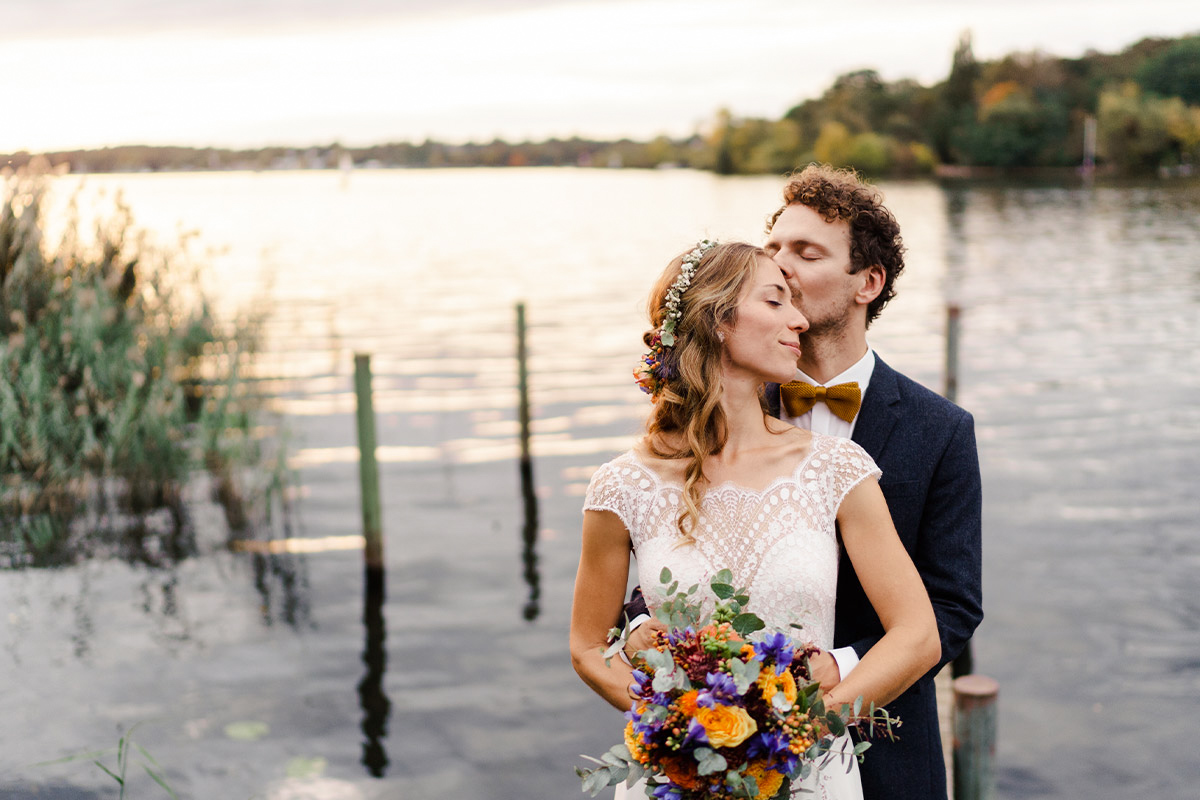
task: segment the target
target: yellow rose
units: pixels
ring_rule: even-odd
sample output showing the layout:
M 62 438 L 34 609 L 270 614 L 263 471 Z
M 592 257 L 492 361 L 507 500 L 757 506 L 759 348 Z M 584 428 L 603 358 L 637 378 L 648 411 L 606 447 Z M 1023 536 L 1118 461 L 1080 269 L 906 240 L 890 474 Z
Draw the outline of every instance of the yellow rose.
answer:
M 773 668 L 769 668 L 761 672 L 756 682 L 762 693 L 765 700 L 769 703 L 777 692 L 782 690 L 785 698 L 790 706 L 795 704 L 798 694 L 798 689 L 794 677 L 789 670 L 785 670 L 781 675 L 776 675 Z
M 784 776 L 779 772 L 766 769 L 756 762 L 751 764 L 746 771 L 746 775 L 755 778 L 759 790 L 754 800 L 768 800 L 776 794 L 782 784 Z
M 743 708 L 718 705 L 712 708 L 701 708 L 697 713 L 696 718 L 705 729 L 710 743 L 714 747 L 736 747 L 757 731 L 757 724 Z

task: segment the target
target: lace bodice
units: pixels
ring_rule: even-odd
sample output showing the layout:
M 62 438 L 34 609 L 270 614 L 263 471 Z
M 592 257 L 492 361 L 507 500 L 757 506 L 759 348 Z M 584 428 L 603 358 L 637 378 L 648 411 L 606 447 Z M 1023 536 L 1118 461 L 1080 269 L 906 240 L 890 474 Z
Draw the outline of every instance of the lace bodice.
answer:
M 683 588 L 697 582 L 704 586 L 722 567 L 732 570 L 735 584 L 750 589 L 750 609 L 772 627 L 796 635 L 788 626 L 794 621 L 805 628 L 798 636 L 826 649 L 832 646 L 839 552 L 835 528 L 836 513 L 845 495 L 863 480 L 881 473 L 866 451 L 848 439 L 814 434 L 810 451 L 789 474 L 777 477 L 760 492 L 727 483 L 709 489 L 702 500 L 700 520 L 692 544 L 680 545 L 677 521 L 682 505 L 683 486 L 662 480 L 632 450 L 603 465 L 593 476 L 586 495 L 584 510 L 606 510 L 615 513 L 628 528 L 635 553 L 640 583 L 651 610 L 664 600 L 659 577 L 662 567 L 668 567 Z

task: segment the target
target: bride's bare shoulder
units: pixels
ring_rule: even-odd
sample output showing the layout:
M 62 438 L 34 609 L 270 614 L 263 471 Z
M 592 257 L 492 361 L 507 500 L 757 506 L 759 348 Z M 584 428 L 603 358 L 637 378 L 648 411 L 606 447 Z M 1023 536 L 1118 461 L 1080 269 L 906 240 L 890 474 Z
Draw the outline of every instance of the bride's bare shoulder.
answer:
M 670 456 L 670 442 L 651 442 L 649 437 L 643 437 L 636 442 L 631 451 L 634 457 L 661 479 L 678 484 L 683 481 L 688 459 Z
M 768 429 L 776 438 L 776 447 L 781 455 L 790 455 L 800 453 L 806 453 L 812 447 L 814 436 L 810 431 L 773 418 L 769 418 Z

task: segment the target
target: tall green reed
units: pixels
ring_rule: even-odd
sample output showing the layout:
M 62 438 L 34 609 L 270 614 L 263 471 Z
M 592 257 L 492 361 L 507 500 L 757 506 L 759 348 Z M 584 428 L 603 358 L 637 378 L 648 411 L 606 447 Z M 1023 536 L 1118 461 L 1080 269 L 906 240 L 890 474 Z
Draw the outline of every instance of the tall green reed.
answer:
M 129 210 L 121 203 L 86 236 L 73 200 L 66 213 L 61 241 L 46 242 L 46 173 L 32 169 L 4 175 L 0 220 L 0 564 L 57 564 L 112 550 L 134 558 L 179 559 L 194 549 L 194 534 L 184 496 L 189 482 L 205 475 L 223 506 L 230 529 L 241 533 L 263 522 L 283 503 L 287 474 L 278 440 L 263 437 L 263 400 L 254 389 L 253 361 L 261 338 L 263 315 L 242 315 L 233 320 L 220 318 L 196 280 L 195 266 L 187 241 L 163 249 L 136 232 Z

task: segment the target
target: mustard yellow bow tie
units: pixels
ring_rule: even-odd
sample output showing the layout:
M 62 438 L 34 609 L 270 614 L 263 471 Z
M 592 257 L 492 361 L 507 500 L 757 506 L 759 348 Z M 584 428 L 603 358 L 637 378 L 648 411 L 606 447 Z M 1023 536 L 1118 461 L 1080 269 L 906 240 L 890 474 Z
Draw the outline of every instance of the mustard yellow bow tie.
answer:
M 781 401 L 789 416 L 797 418 L 810 411 L 817 401 L 825 402 L 832 413 L 848 423 L 853 421 L 861 407 L 861 391 L 857 382 L 848 382 L 827 387 L 817 386 L 801 381 L 793 381 L 780 386 Z

